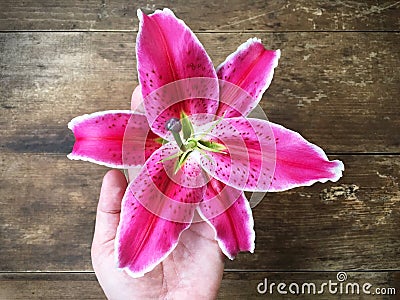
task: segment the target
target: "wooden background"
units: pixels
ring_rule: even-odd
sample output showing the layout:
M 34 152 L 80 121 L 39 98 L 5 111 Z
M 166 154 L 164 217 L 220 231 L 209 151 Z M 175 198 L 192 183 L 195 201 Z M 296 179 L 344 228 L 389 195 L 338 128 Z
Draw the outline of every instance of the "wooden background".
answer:
M 256 285 L 266 278 L 271 281 L 298 282 L 335 280 L 337 271 L 346 269 L 350 282 L 370 282 L 375 287 L 395 287 L 400 295 L 400 150 L 400 100 L 400 1 L 391 0 L 343 1 L 313 0 L 307 1 L 259 0 L 212 1 L 188 0 L 164 1 L 90 0 L 86 1 L 0 0 L 0 162 L 0 299 L 105 299 L 91 268 L 90 248 L 100 183 L 107 168 L 84 162 L 69 161 L 66 157 L 73 145 L 73 137 L 67 128 L 68 121 L 75 116 L 100 110 L 129 108 L 130 95 L 137 82 L 135 55 L 135 41 L 138 24 L 135 11 L 140 8 L 149 13 L 158 8 L 169 7 L 194 30 L 217 66 L 241 43 L 254 36 L 261 38 L 268 48 L 282 50 L 282 56 L 271 87 L 264 96 L 261 104 L 271 120 L 297 131 L 326 150 L 330 158 L 343 160 L 346 168 L 343 179 L 336 183 L 320 184 L 269 195 L 254 209 L 256 236 L 256 250 L 254 254 L 240 254 L 235 261 L 228 261 L 219 297 L 223 299 L 257 298 Z M 339 295 L 301 296 L 287 295 L 285 299 L 337 299 Z M 353 296 L 342 299 L 396 299 L 396 296 Z M 262 296 L 271 299 L 282 299 L 277 294 Z

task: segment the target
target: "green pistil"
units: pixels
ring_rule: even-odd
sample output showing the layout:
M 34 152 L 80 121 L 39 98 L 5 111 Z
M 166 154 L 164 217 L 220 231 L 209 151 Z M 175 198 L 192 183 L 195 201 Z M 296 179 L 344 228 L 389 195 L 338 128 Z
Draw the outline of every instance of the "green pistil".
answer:
M 186 151 L 186 148 L 182 140 L 179 132 L 175 132 L 171 131 L 172 134 L 181 151 L 184 152 Z

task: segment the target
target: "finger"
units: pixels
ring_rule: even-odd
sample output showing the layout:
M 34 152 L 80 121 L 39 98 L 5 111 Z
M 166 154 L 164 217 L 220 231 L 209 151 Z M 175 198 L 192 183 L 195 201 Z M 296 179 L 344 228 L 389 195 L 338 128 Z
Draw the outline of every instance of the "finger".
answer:
M 124 175 L 119 170 L 110 170 L 104 177 L 99 200 L 97 211 L 95 230 L 93 241 L 93 244 L 104 244 L 114 239 L 119 222 L 120 217 L 121 203 L 123 196 L 127 187 L 127 183 Z
M 131 101 L 131 110 L 141 113 L 144 113 L 143 102 L 142 94 L 140 85 L 134 89 L 134 90 L 132 94 Z

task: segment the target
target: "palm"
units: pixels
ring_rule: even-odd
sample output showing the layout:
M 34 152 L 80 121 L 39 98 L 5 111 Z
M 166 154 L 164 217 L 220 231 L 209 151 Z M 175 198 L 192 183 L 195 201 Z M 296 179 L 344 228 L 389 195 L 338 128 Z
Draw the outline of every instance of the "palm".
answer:
M 114 257 L 114 241 L 116 226 L 119 221 L 119 210 L 117 206 L 119 200 L 119 209 L 122 196 L 122 191 L 127 187 L 122 174 L 112 170 L 105 177 L 100 198 L 96 224 L 96 229 L 92 247 L 92 256 L 93 266 L 99 281 L 105 293 L 109 299 L 138 299 L 171 298 L 175 299 L 186 298 L 192 295 L 198 298 L 215 298 L 221 281 L 223 270 L 223 256 L 217 243 L 214 238 L 214 232 L 206 222 L 195 223 L 181 235 L 179 244 L 167 258 L 153 270 L 142 277 L 134 279 L 125 273 L 116 269 Z

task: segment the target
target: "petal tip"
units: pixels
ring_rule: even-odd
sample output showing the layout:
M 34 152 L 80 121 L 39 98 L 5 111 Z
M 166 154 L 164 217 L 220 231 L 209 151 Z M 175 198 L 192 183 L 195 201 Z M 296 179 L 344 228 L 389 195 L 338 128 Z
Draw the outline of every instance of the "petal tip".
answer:
M 118 271 L 127 273 L 130 277 L 135 278 L 139 278 L 144 276 L 146 272 L 147 271 L 141 270 L 143 271 L 135 271 L 130 269 L 129 266 L 124 265 L 121 263 L 120 254 L 121 254 L 118 250 L 121 245 L 120 237 L 121 233 L 121 222 L 118 226 L 116 236 L 114 240 L 114 250 L 115 248 L 114 255 L 114 262 L 116 267 Z M 129 192 L 128 193 L 129 188 L 128 188 L 125 193 L 122 202 L 126 202 L 126 197 Z M 122 205 L 121 210 L 121 215 L 124 208 L 124 205 Z
M 69 122 L 67 126 L 68 126 L 68 128 L 72 131 L 74 131 L 74 127 L 78 124 L 91 116 L 90 114 L 85 114 L 83 115 L 82 115 L 75 117 Z
M 245 43 L 246 44 L 254 43 L 258 43 L 262 45 L 262 40 L 260 38 L 254 37 L 253 38 L 249 38 Z
M 341 171 L 344 171 L 345 169 L 343 162 L 339 160 L 335 160 L 336 163 L 337 161 L 338 166 L 336 167 L 339 167 Z
M 224 252 L 224 253 L 229 259 L 233 261 L 235 258 L 235 256 L 228 255 L 227 252 Z
M 72 132 L 73 130 L 74 124 L 72 119 L 70 122 L 69 121 L 67 125 L 68 129 L 70 129 Z
M 148 15 L 148 17 L 152 17 L 151 16 L 160 14 L 165 16 L 168 15 L 173 17 L 176 18 L 176 17 L 173 11 L 168 8 L 164 8 L 162 9 L 156 9 L 152 14 Z M 142 14 L 144 13 L 142 12 L 141 11 L 142 15 L 144 15 L 146 14 Z M 139 8 L 138 11 L 140 10 Z
M 133 271 L 126 267 L 120 268 L 121 267 L 117 267 L 117 269 L 118 271 L 127 273 L 130 277 L 135 278 L 139 278 L 144 276 L 146 272 L 137 272 Z
M 276 54 L 276 59 L 279 60 L 281 56 L 281 51 L 282 50 L 279 49 L 275 50 Z
M 143 13 L 141 9 L 139 9 L 141 8 L 137 9 L 137 16 L 139 20 L 139 22 L 142 22 L 143 20 Z
M 343 162 L 339 160 L 335 160 L 331 162 L 336 164 L 336 166 L 332 169 L 333 173 L 333 177 L 329 179 L 333 182 L 336 182 L 343 176 L 344 168 L 345 170 Z
M 122 265 L 121 262 L 119 255 L 119 253 L 117 250 L 120 242 L 119 241 L 119 234 L 117 231 L 117 237 L 115 238 L 114 245 L 115 252 L 114 253 L 114 262 L 116 267 L 118 271 L 127 273 L 130 277 L 135 278 L 139 278 L 144 276 L 147 271 L 136 271 L 132 270 L 127 266 Z
M 174 17 L 176 17 L 173 11 L 168 8 L 165 8 L 161 11 L 163 12 L 170 15 Z

